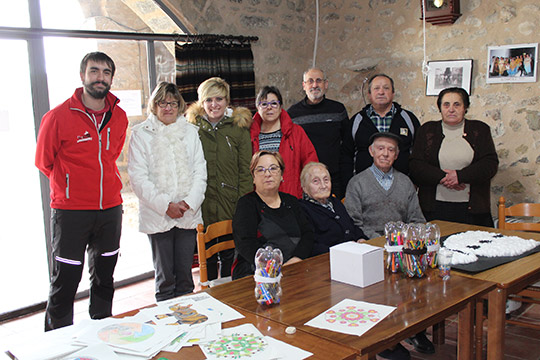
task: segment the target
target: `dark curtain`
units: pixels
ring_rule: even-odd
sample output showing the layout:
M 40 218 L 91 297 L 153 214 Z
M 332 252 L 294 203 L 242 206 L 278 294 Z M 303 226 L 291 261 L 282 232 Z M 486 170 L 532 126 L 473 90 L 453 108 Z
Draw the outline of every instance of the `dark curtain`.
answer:
M 255 101 L 255 83 L 253 53 L 249 42 L 225 41 L 211 37 L 207 38 L 203 37 L 192 42 L 184 44 L 175 43 L 176 63 L 176 83 L 184 99 L 188 104 L 197 101 L 197 88 L 206 79 L 216 76 L 225 79 L 230 86 L 231 106 L 243 106 L 249 108 L 252 112 L 256 112 Z

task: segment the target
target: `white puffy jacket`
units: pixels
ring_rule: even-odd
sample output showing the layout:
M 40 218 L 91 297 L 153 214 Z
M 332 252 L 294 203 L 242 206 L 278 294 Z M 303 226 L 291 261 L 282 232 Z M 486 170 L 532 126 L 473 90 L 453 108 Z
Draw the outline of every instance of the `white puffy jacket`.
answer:
M 139 199 L 139 230 L 144 233 L 151 234 L 168 231 L 174 227 L 185 229 L 193 229 L 202 222 L 201 205 L 204 199 L 207 177 L 206 163 L 198 132 L 198 127 L 186 122 L 185 116 L 179 116 L 174 124 L 166 125 L 159 121 L 155 115 L 151 115 L 143 122 L 133 127 L 129 147 L 128 172 L 132 188 Z M 166 213 L 170 202 L 178 202 L 183 200 L 191 207 L 184 214 L 182 218 L 172 219 Z

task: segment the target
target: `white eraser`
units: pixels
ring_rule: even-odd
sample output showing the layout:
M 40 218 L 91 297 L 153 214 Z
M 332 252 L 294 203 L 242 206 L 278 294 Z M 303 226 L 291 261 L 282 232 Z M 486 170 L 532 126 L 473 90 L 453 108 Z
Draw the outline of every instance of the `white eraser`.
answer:
M 291 335 L 295 333 L 296 332 L 296 328 L 292 326 L 288 327 L 285 330 L 286 333 Z

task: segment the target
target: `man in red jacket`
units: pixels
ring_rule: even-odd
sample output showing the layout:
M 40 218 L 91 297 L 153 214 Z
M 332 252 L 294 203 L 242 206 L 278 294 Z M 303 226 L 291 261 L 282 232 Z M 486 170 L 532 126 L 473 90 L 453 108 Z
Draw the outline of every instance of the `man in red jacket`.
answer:
M 72 97 L 43 116 L 38 136 L 35 165 L 49 178 L 52 214 L 51 219 L 51 233 L 53 270 L 45 320 L 45 331 L 73 324 L 73 302 L 82 275 L 85 251 L 88 251 L 89 270 L 91 276 L 89 313 L 92 319 L 101 319 L 112 315 L 113 283 L 113 273 L 118 257 L 122 215 L 121 180 L 116 164 L 124 143 L 128 121 L 125 113 L 118 105 L 119 99 L 109 92 L 115 70 L 115 64 L 109 56 L 100 52 L 86 54 L 81 63 L 80 72 L 83 87 L 76 89 Z

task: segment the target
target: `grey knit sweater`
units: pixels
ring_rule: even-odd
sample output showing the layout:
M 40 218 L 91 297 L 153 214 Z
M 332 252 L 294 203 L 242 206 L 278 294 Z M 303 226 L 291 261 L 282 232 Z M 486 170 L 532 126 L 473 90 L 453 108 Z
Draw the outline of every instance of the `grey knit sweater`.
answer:
M 392 221 L 402 221 L 406 223 L 417 222 L 425 223 L 425 219 L 420 208 L 417 195 L 414 186 L 408 177 L 400 172 L 394 169 L 394 179 L 392 185 L 388 191 L 384 190 L 375 177 L 369 168 L 351 178 L 346 190 L 345 205 L 348 212 L 355 224 L 363 229 L 368 238 L 372 238 L 384 235 L 384 227 L 387 222 Z

